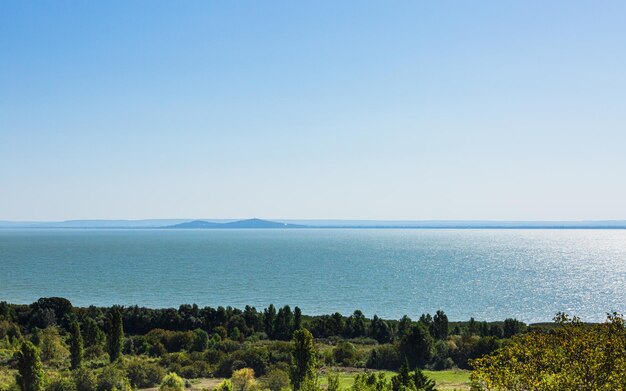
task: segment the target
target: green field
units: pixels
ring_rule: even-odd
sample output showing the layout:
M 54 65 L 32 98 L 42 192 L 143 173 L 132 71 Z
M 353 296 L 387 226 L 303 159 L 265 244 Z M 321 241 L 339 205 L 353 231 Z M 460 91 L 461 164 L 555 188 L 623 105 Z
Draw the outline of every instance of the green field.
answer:
M 427 370 L 423 372 L 429 377 L 433 379 L 436 383 L 438 390 L 469 390 L 470 388 L 469 377 L 470 371 L 458 370 L 429 371 Z M 358 374 L 363 372 L 361 371 L 353 371 L 347 372 L 339 370 L 338 375 L 339 373 L 340 386 L 345 389 L 353 385 L 354 377 Z M 327 382 L 326 375 L 322 375 L 320 378 L 322 386 L 326 386 Z M 387 371 L 383 371 L 389 379 L 396 374 L 395 372 Z

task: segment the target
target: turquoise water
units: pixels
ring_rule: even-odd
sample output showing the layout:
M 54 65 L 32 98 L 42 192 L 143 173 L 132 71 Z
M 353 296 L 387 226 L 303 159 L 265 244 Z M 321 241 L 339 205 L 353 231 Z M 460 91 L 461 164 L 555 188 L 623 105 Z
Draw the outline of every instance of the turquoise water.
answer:
M 43 296 L 62 296 L 81 306 L 91 305 L 134 304 L 152 307 L 176 307 L 183 302 L 201 305 L 242 307 L 249 304 L 262 308 L 271 303 L 297 305 L 307 314 L 339 312 L 347 314 L 358 308 L 368 316 L 375 314 L 388 318 L 398 318 L 405 313 L 416 319 L 421 313 L 444 309 L 452 320 L 478 319 L 495 320 L 513 316 L 528 322 L 549 321 L 558 310 L 580 315 L 586 320 L 602 320 L 608 311 L 626 310 L 626 230 L 431 230 L 411 229 L 181 230 L 0 230 L 0 299 L 15 303 L 30 303 Z

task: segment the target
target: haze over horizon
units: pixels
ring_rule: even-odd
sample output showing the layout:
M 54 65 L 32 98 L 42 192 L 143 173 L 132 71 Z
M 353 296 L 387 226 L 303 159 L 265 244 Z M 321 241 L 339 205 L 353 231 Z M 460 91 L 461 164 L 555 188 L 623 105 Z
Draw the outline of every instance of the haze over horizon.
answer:
M 508 3 L 495 1 L 434 3 L 401 1 L 392 3 L 323 1 L 309 4 L 272 1 L 230 3 L 138 1 L 33 3 L 7 0 L 0 4 L 0 182 L 0 220 L 51 221 L 82 219 L 142 219 L 211 216 L 216 219 L 252 216 L 297 220 L 454 220 L 541 221 L 626 220 L 626 99 L 625 2 L 582 2 L 565 1 Z

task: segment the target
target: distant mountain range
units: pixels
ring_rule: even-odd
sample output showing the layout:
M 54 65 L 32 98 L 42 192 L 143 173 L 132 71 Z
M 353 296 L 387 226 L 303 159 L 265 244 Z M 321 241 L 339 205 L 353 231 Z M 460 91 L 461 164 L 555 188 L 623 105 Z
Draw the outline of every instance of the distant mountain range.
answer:
M 136 220 L 74 220 L 51 222 L 42 222 L 32 221 L 28 222 L 0 221 L 0 229 L 34 228 L 41 229 L 63 228 L 88 229 L 181 229 L 246 228 L 260 229 L 265 228 L 356 228 L 367 229 L 380 228 L 429 229 L 626 229 L 626 220 L 580 221 L 521 221 L 439 220 L 405 221 L 381 220 L 266 220 L 254 218 L 241 220 L 225 219 L 158 219 Z
M 305 225 L 292 224 L 263 220 L 254 218 L 251 219 L 222 223 L 212 222 L 201 220 L 197 220 L 171 225 L 162 227 L 162 228 L 173 229 L 224 229 L 235 228 L 266 229 L 305 228 Z

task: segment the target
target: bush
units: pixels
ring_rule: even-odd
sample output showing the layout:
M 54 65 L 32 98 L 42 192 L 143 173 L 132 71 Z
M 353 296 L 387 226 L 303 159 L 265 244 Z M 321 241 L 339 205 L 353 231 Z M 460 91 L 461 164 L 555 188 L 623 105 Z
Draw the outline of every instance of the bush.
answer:
M 218 384 L 214 390 L 215 391 L 233 391 L 233 386 L 230 380 L 225 380 Z
M 97 387 L 97 379 L 94 373 L 90 370 L 86 368 L 80 368 L 72 372 L 73 378 L 77 391 L 94 391 Z
M 152 387 L 161 383 L 162 380 L 165 375 L 164 370 L 161 366 L 136 358 L 135 358 L 126 363 L 126 370 L 128 378 L 132 386 L 139 388 L 145 388 Z
M 97 391 L 126 391 L 126 390 L 130 391 L 132 389 L 128 380 L 125 376 L 124 372 L 112 366 L 106 366 L 102 371 L 98 377 Z
M 333 356 L 336 363 L 346 366 L 354 366 L 357 358 L 357 349 L 352 343 L 348 342 L 340 342 L 333 350 Z
M 395 345 L 387 344 L 386 345 L 382 345 L 372 349 L 369 356 L 366 364 L 367 368 L 375 369 L 379 369 L 396 370 L 400 367 L 401 363 L 400 355 L 398 350 Z
M 184 391 L 185 383 L 183 379 L 175 373 L 171 372 L 163 378 L 161 385 L 159 387 L 159 391 Z
M 290 380 L 289 375 L 286 371 L 279 369 L 272 369 L 263 377 L 260 379 L 265 387 L 272 391 L 280 391 L 286 388 L 290 388 Z
M 55 379 L 50 382 L 46 388 L 46 391 L 76 391 L 77 389 L 75 382 L 72 378 L 65 377 L 61 377 Z
M 254 374 L 254 370 L 250 368 L 244 368 L 236 371 L 232 374 L 231 382 L 233 386 L 233 391 L 252 391 L 257 388 L 256 381 Z

